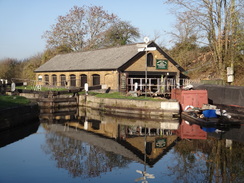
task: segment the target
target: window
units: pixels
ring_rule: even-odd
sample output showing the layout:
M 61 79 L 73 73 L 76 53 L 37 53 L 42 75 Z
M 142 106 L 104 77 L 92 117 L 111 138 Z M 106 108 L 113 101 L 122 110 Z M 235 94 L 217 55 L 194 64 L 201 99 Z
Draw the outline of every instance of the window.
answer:
M 45 79 L 44 78 L 45 82 L 45 85 L 49 85 L 49 75 L 46 74 L 44 77 Z
M 147 67 L 153 67 L 153 57 L 152 53 L 148 53 L 147 56 Z
M 61 76 L 60 74 L 61 86 L 66 86 L 66 77 L 63 73 Z
M 95 74 L 92 75 L 93 81 L 93 85 L 100 85 L 100 76 L 101 75 Z
M 57 85 L 57 75 L 52 75 L 52 85 L 55 86 Z
M 76 75 L 72 74 L 71 76 L 70 74 L 70 86 L 74 86 L 75 88 L 76 84 Z
M 84 84 L 87 83 L 87 75 L 83 74 L 81 76 L 80 74 L 81 86 L 82 87 L 84 87 Z

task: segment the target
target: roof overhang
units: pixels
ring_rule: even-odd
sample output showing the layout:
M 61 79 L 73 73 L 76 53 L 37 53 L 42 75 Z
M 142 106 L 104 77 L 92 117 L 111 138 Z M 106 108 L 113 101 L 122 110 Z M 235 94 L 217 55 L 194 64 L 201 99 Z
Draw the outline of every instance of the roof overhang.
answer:
M 33 71 L 36 73 L 43 73 L 58 72 L 80 72 L 95 71 L 114 71 L 119 69 L 115 68 L 112 68 L 114 69 L 108 68 L 110 69 L 94 69 L 80 70 L 56 70 L 42 71 Z
M 156 76 L 165 75 L 173 76 L 177 75 L 177 72 L 166 72 L 168 71 L 157 72 L 147 71 L 147 75 L 152 75 Z M 125 73 L 127 73 L 131 76 L 136 75 L 143 76 L 145 75 L 145 71 L 125 71 Z

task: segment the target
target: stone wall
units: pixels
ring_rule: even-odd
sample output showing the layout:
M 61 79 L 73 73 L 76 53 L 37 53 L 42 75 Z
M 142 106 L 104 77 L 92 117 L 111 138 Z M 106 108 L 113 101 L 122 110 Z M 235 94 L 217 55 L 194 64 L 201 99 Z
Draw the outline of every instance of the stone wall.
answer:
M 38 107 L 35 103 L 35 105 L 30 105 L 12 108 L 7 109 L 3 110 L 0 110 L 0 131 L 6 130 L 7 129 L 12 128 L 25 124 L 36 122 L 38 121 L 38 117 L 39 111 Z
M 79 95 L 78 98 L 78 102 L 79 106 L 84 106 L 100 110 L 105 111 L 108 113 L 119 113 L 124 115 L 125 116 L 129 114 L 133 114 L 142 117 L 160 116 L 163 117 L 168 116 L 166 117 L 171 117 L 174 115 L 178 115 L 180 110 L 180 106 L 178 102 L 172 100 L 160 101 L 140 100 L 118 99 L 100 98 L 90 95 L 84 96 L 86 95 Z M 21 96 L 26 96 L 24 97 L 35 99 L 33 98 L 38 98 L 38 94 L 21 94 Z M 66 95 L 65 95 L 64 97 L 70 97 Z
M 131 114 L 146 116 L 171 116 L 175 114 L 179 114 L 180 107 L 178 102 L 172 101 L 161 101 L 139 100 L 118 99 L 100 98 L 93 96 L 87 95 L 89 96 L 85 96 L 81 95 L 83 96 L 79 96 L 79 103 L 80 105 L 97 109 L 112 113 L 118 113 L 126 115 Z
M 93 75 L 96 74 L 100 76 L 100 84 L 103 85 L 107 85 L 104 87 L 108 88 L 109 87 L 114 90 L 118 90 L 118 79 L 119 73 L 116 71 L 79 71 L 75 72 L 50 72 L 40 73 L 36 73 L 36 80 L 38 80 L 38 76 L 42 76 L 42 81 L 37 82 L 38 85 L 45 85 L 46 81 L 45 80 L 45 75 L 47 75 L 49 79 L 49 85 L 53 85 L 53 76 L 54 74 L 57 78 L 57 86 L 61 86 L 61 75 L 65 75 L 68 87 L 71 86 L 71 80 L 70 76 L 73 75 L 75 75 L 76 79 L 76 87 L 83 87 L 85 86 L 81 86 L 81 75 L 86 75 L 87 77 L 87 82 L 89 86 L 93 86 Z

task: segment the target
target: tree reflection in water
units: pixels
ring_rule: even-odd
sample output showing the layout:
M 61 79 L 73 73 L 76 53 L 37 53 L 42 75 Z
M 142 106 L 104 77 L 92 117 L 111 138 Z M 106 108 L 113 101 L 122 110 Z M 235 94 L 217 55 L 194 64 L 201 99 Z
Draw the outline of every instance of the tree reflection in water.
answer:
M 125 158 L 120 155 L 115 154 L 111 152 L 107 152 L 100 148 L 95 146 L 90 145 L 79 140 L 74 139 L 65 136 L 59 133 L 50 132 L 46 134 L 46 144 L 41 147 L 45 153 L 51 155 L 51 159 L 57 161 L 57 168 L 63 168 L 69 171 L 70 174 L 74 177 L 80 177 L 87 178 L 100 176 L 101 173 L 110 172 L 115 167 L 125 167 L 132 161 Z
M 220 182 L 218 183 L 227 182 L 244 182 L 244 166 L 243 168 L 244 160 L 244 145 L 238 142 L 233 142 L 232 147 L 227 147 L 225 139 L 220 140 L 212 138 L 208 138 L 208 140 L 180 140 L 174 148 L 174 162 L 172 162 L 172 166 L 167 167 L 172 171 L 170 176 L 175 177 L 174 179 L 181 182 L 195 182 L 196 179 L 202 182 Z
M 148 136 L 147 141 L 151 150 L 148 154 L 145 162 L 149 165 L 148 172 L 155 175 L 154 181 L 163 182 L 244 182 L 244 162 L 243 129 L 235 129 L 229 134 L 227 129 L 222 135 L 221 140 L 217 137 L 204 131 L 198 126 L 189 125 L 185 123 L 179 124 L 179 120 L 165 121 L 143 120 L 135 118 L 125 118 L 109 115 L 100 115 L 100 113 L 89 110 L 85 110 L 85 112 L 79 111 L 79 115 L 77 119 L 72 117 L 68 118 L 63 117 L 63 123 L 59 120 L 56 121 L 52 119 L 51 122 L 43 123 L 44 127 L 48 132 L 46 135 L 46 144 L 42 146 L 43 150 L 55 160 L 58 168 L 65 168 L 74 177 L 88 178 L 97 177 L 106 172 L 112 172 L 115 167 L 120 168 L 129 167 L 128 172 L 134 172 L 137 177 L 136 169 L 131 169 L 133 162 L 137 162 L 141 163 L 145 154 L 145 149 L 144 134 L 143 127 L 147 126 L 147 132 Z M 154 146 L 159 139 L 167 139 L 167 145 L 163 147 Z M 52 127 L 55 128 L 60 127 L 59 131 L 53 131 L 48 129 Z M 227 139 L 233 143 L 229 146 L 227 144 Z M 100 137 L 94 139 L 89 135 L 96 134 L 93 136 Z M 127 150 L 122 155 L 121 151 L 122 148 Z M 111 141 L 101 141 L 108 138 Z M 68 131 L 63 131 L 65 126 Z M 233 140 L 235 139 L 243 143 L 240 143 Z M 69 131 L 70 127 L 73 131 Z M 116 143 L 115 139 L 119 140 Z

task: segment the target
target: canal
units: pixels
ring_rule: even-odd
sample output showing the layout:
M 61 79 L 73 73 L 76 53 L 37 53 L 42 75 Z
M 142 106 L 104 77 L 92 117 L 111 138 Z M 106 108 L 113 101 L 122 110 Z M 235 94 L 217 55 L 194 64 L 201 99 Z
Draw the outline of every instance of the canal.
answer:
M 98 111 L 85 108 L 54 109 L 42 109 L 39 119 L 30 124 L 23 127 L 5 131 L 0 133 L 0 183 L 27 183 L 31 182 L 40 183 L 47 182 L 72 183 L 84 182 L 95 183 L 107 183 L 114 182 L 118 183 L 143 182 L 143 183 L 176 182 L 189 183 L 194 182 L 244 182 L 244 125 L 238 127 L 225 129 L 205 129 L 195 125 L 189 125 L 183 121 L 173 118 L 154 118 L 142 119 L 138 116 L 119 116 L 102 113 Z

